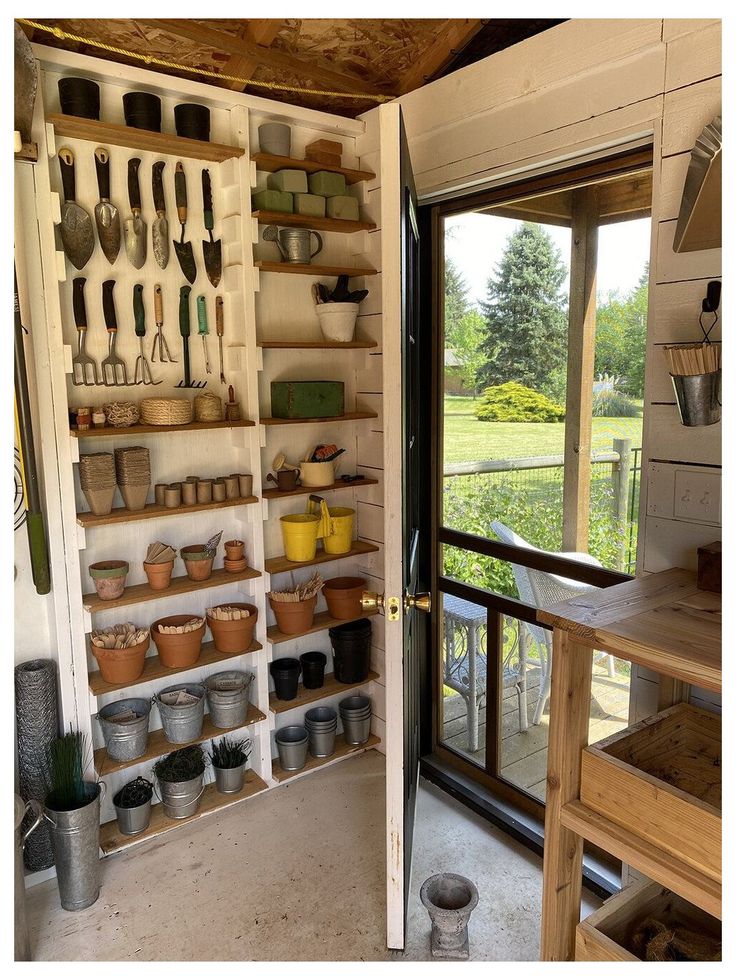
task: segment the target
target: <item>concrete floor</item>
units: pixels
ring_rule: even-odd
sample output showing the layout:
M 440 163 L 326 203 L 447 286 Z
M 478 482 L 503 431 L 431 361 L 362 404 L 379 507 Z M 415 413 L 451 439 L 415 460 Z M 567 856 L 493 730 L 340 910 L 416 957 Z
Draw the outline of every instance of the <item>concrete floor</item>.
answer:
M 476 882 L 481 898 L 469 924 L 472 960 L 535 960 L 538 953 L 541 894 L 541 860 L 431 785 L 422 782 L 419 790 L 406 951 L 394 954 L 385 948 L 384 757 L 373 750 L 264 794 L 102 862 L 102 893 L 94 907 L 74 914 L 60 909 L 55 879 L 38 885 L 28 891 L 28 920 L 35 960 L 236 960 L 429 960 L 429 921 L 418 897 L 420 885 L 430 874 L 449 869 L 469 876 Z M 586 895 L 584 913 L 597 906 L 597 900 Z

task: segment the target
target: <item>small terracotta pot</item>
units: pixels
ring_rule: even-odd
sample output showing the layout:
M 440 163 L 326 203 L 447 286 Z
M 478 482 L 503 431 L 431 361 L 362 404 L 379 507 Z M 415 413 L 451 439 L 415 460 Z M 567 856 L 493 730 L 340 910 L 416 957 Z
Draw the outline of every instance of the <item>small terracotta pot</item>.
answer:
M 129 567 L 127 562 L 119 560 L 110 560 L 94 563 L 89 566 L 89 573 L 93 580 L 98 597 L 103 600 L 111 600 L 119 598 L 125 589 L 125 583 Z
M 143 562 L 143 568 L 148 580 L 149 586 L 154 590 L 163 590 L 169 587 L 175 560 L 170 560 L 172 561 L 159 563 L 149 563 Z
M 226 556 L 229 561 L 238 561 L 244 558 L 244 541 L 235 539 L 224 543 L 224 545 Z
M 275 615 L 277 625 L 280 631 L 287 634 L 296 634 L 306 631 L 312 626 L 317 599 L 316 595 L 309 599 L 298 602 L 282 602 L 274 600 L 269 596 L 269 603 Z
M 356 577 L 338 577 L 327 580 L 324 584 L 323 592 L 330 615 L 336 619 L 345 620 L 354 620 L 360 618 L 363 614 L 361 603 L 362 595 L 367 583 L 364 578 Z
M 251 613 L 247 619 L 224 621 L 207 617 L 207 624 L 211 632 L 214 643 L 217 650 L 224 653 L 242 653 L 250 647 L 253 641 L 253 635 L 257 619 L 257 607 L 247 603 L 227 603 L 228 606 L 247 610 Z
M 159 658 L 163 666 L 181 668 L 192 666 L 199 659 L 202 641 L 205 631 L 205 624 L 196 630 L 180 634 L 163 634 L 158 631 L 158 625 L 171 626 L 179 626 L 198 616 L 195 614 L 182 614 L 162 618 L 151 624 L 150 634 L 156 646 Z
M 150 645 L 150 636 L 143 641 L 132 647 L 121 649 L 104 649 L 91 644 L 91 651 L 96 660 L 103 678 L 107 683 L 123 684 L 135 681 L 143 672 L 146 654 Z
M 203 581 L 209 579 L 212 573 L 213 557 L 193 559 L 188 558 L 184 555 L 182 555 L 186 569 L 188 578 L 193 581 Z

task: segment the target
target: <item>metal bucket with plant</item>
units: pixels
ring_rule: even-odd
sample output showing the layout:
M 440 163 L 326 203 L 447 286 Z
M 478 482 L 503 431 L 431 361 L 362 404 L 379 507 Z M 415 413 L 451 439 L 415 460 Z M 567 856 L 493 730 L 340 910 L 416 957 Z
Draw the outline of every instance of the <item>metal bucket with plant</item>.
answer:
M 143 832 L 148 827 L 151 816 L 151 803 L 153 792 L 153 785 L 149 780 L 139 776 L 125 784 L 113 797 L 113 802 L 116 811 L 118 827 L 123 835 L 130 836 Z
M 205 767 L 205 757 L 201 746 L 193 745 L 175 751 L 160 759 L 154 764 L 153 773 L 159 785 L 160 795 L 165 815 L 174 819 L 183 819 L 197 812 L 204 789 L 203 782 Z
M 236 740 L 224 736 L 218 741 L 212 741 L 209 760 L 214 770 L 217 790 L 221 793 L 228 794 L 238 793 L 242 789 L 252 744 L 249 739 Z

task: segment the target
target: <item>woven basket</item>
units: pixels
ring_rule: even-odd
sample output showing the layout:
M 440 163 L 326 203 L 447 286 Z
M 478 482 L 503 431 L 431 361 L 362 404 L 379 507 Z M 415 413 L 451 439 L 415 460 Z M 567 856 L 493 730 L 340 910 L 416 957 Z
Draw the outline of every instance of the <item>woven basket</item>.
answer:
M 128 402 L 115 402 L 104 405 L 104 411 L 106 416 L 107 424 L 113 427 L 133 427 L 139 420 L 139 406 L 134 402 L 126 401 Z
M 223 420 L 223 404 L 222 399 L 211 393 L 204 393 L 194 397 L 194 414 L 195 420 L 200 422 L 219 421 Z
M 140 401 L 140 415 L 142 423 L 150 425 L 183 425 L 192 421 L 192 404 L 187 398 L 145 398 Z

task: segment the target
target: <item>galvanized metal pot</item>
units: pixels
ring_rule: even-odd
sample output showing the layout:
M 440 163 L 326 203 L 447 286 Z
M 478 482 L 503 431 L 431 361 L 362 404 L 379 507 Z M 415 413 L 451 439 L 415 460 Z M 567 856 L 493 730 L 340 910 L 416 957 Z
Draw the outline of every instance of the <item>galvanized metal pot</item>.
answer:
M 245 774 L 247 767 L 247 759 L 240 766 L 229 768 L 221 768 L 213 766 L 215 777 L 217 791 L 224 794 L 232 794 L 240 792 L 244 784 Z
M 671 375 L 682 424 L 689 427 L 713 425 L 721 420 L 721 369 L 705 374 L 683 376 Z
M 171 782 L 163 780 L 159 781 L 160 795 L 165 815 L 174 819 L 183 819 L 192 815 L 197 812 L 204 789 L 203 783 L 204 773 L 186 781 Z
M 26 917 L 25 886 L 23 860 L 23 848 L 28 837 L 42 824 L 44 816 L 42 806 L 38 801 L 30 800 L 26 803 L 16 793 L 14 802 L 15 818 L 15 861 L 15 883 L 14 888 L 15 896 L 15 926 L 14 961 L 31 961 L 31 952 Z M 34 820 L 24 833 L 21 828 L 26 815 L 30 810 L 36 815 Z
M 158 707 L 165 736 L 170 743 L 181 744 L 196 740 L 200 736 L 203 725 L 205 698 L 205 688 L 199 684 L 192 683 L 184 685 L 180 684 L 167 687 L 153 696 Z M 165 704 L 160 700 L 162 694 L 183 690 L 198 698 L 198 702 L 185 706 L 174 706 Z
M 303 768 L 306 762 L 307 749 L 309 737 L 306 729 L 300 725 L 292 725 L 283 728 L 276 732 L 275 738 L 281 766 L 285 771 L 297 771 Z
M 148 730 L 151 704 L 149 699 L 131 698 L 112 702 L 101 709 L 98 713 L 98 718 L 102 731 L 107 755 L 111 759 L 119 761 L 131 761 L 145 754 L 148 742 Z M 130 709 L 138 716 L 135 720 L 127 722 L 117 722 L 109 720 L 126 709 Z
M 242 671 L 223 671 L 208 677 L 205 682 L 211 722 L 217 728 L 229 728 L 242 727 L 245 723 L 249 702 L 248 698 L 250 687 L 254 677 L 253 673 Z
M 100 815 L 101 784 L 85 783 L 85 789 L 90 798 L 90 802 L 73 810 L 56 810 L 46 802 L 45 815 L 52 828 L 51 836 L 54 849 L 58 888 L 62 907 L 66 910 L 74 911 L 84 909 L 94 904 L 99 895 L 100 887 L 99 833 Z

